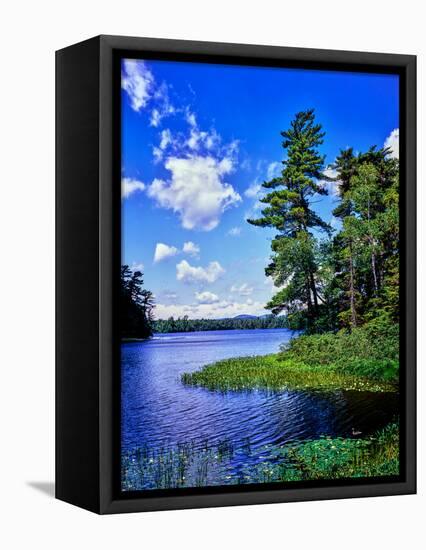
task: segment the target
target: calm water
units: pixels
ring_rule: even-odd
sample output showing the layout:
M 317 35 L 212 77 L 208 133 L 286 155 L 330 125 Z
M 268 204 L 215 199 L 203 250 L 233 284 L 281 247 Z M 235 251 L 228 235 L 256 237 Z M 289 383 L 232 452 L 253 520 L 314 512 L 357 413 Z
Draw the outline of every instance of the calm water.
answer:
M 286 329 L 273 329 L 162 334 L 148 341 L 122 344 L 122 450 L 129 451 L 146 444 L 151 449 L 173 446 L 192 440 L 201 445 L 207 440 L 212 443 L 228 439 L 237 445 L 249 438 L 254 461 L 263 459 L 265 445 L 283 444 L 292 440 L 315 438 L 321 435 L 350 436 L 352 428 L 366 435 L 390 422 L 397 411 L 398 403 L 396 394 L 353 392 L 312 393 L 296 391 L 268 392 L 264 391 L 218 393 L 204 389 L 184 386 L 180 381 L 180 374 L 196 370 L 208 363 L 231 357 L 268 354 L 279 350 L 279 345 L 291 339 L 292 333 Z

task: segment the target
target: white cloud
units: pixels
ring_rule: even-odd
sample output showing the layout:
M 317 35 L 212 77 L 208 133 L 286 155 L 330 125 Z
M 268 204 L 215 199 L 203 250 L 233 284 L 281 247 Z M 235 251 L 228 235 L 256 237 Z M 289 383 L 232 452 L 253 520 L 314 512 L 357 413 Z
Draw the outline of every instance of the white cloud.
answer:
M 160 144 L 159 146 L 161 150 L 165 150 L 170 143 L 172 143 L 172 135 L 170 129 L 164 129 L 160 134 L 161 139 Z
M 226 152 L 226 156 L 232 156 L 237 154 L 239 150 L 240 140 L 236 139 L 233 140 L 233 141 L 223 147 Z
M 395 128 L 386 139 L 384 145 L 385 149 L 389 147 L 391 151 L 390 150 L 389 157 L 399 159 L 399 128 Z
M 183 248 L 183 253 L 193 256 L 197 256 L 198 255 L 200 251 L 200 247 L 196 244 L 191 241 L 189 241 L 184 243 Z
M 204 132 L 200 131 L 196 128 L 192 128 L 190 132 L 190 136 L 188 139 L 186 144 L 187 144 L 189 148 L 193 150 L 197 150 L 200 146 L 200 142 L 202 142 L 206 137 L 208 132 Z
M 249 198 L 257 198 L 262 188 L 261 184 L 257 183 L 259 182 L 254 182 L 245 190 L 244 195 Z
M 199 304 L 211 304 L 219 302 L 219 297 L 215 294 L 211 292 L 207 291 L 203 291 L 205 292 L 197 292 L 195 293 L 196 299 Z
M 270 180 L 274 178 L 279 176 L 282 169 L 282 163 L 280 162 L 273 162 L 268 165 L 267 170 L 267 176 L 268 180 Z
M 154 257 L 154 263 L 157 263 L 161 261 L 174 256 L 178 254 L 179 251 L 176 247 L 167 245 L 168 244 L 161 243 L 157 243 L 155 250 Z
M 126 91 L 129 97 L 131 106 L 137 113 L 146 106 L 152 95 L 154 83 L 154 79 L 152 74 L 143 61 L 132 59 L 126 59 L 123 64 L 122 78 L 121 83 L 122 88 Z
M 203 282 L 208 283 L 214 283 L 225 271 L 222 267 L 219 262 L 215 261 L 209 263 L 205 268 L 192 266 L 185 260 L 183 260 L 178 264 L 176 266 L 176 274 L 177 280 L 187 283 L 199 283 Z
M 123 63 L 121 83 L 122 88 L 127 92 L 131 106 L 134 111 L 139 112 L 144 109 L 150 104 L 151 109 L 150 116 L 150 125 L 155 127 L 159 126 L 163 118 L 175 114 L 176 110 L 169 98 L 169 91 L 168 85 L 164 82 L 157 88 L 154 76 L 143 60 L 127 59 Z
M 171 209 L 180 216 L 182 226 L 186 229 L 197 229 L 205 231 L 210 231 L 218 225 L 221 216 L 226 209 L 237 204 L 241 201 L 241 197 L 229 183 L 224 182 L 224 177 L 233 171 L 233 161 L 227 156 L 220 161 L 210 156 L 204 157 L 200 156 L 191 156 L 187 158 L 168 157 L 164 167 L 171 172 L 171 180 L 167 182 L 156 178 L 148 188 L 148 195 L 155 200 L 160 207 Z
M 179 153 L 179 157 L 182 153 L 191 154 L 199 153 L 202 149 L 207 154 L 215 153 L 220 156 L 233 156 L 238 152 L 239 140 L 234 140 L 228 144 L 221 146 L 221 137 L 214 127 L 208 131 L 200 129 L 197 122 L 196 114 L 190 111 L 189 106 L 184 109 L 173 109 L 175 113 L 183 111 L 185 120 L 189 127 L 187 132 L 177 132 L 175 137 L 167 142 L 175 153 Z
M 153 149 L 154 163 L 156 164 L 162 160 L 163 156 L 163 152 L 159 147 L 155 147 L 154 145 Z
M 155 92 L 153 98 L 157 106 L 151 111 L 150 125 L 155 127 L 159 126 L 163 118 L 172 115 L 176 113 L 176 109 L 171 103 L 169 98 L 168 87 L 164 81 Z
M 261 302 L 255 302 L 249 299 L 244 302 L 233 302 L 225 300 L 209 304 L 205 303 L 201 303 L 188 305 L 176 305 L 178 304 L 167 305 L 159 303 L 156 304 L 155 314 L 157 319 L 166 319 L 172 316 L 176 318 L 186 315 L 193 319 L 208 318 L 206 319 L 231 318 L 241 314 L 256 315 L 258 316 L 266 314 L 265 308 L 265 304 Z
M 336 180 L 332 181 L 325 180 L 317 182 L 323 185 L 328 191 L 330 195 L 335 196 L 339 196 L 339 191 L 340 181 Z M 338 174 L 336 170 L 328 166 L 322 173 L 329 178 L 336 178 Z
M 239 286 L 235 285 L 232 285 L 230 291 L 237 294 L 241 296 L 248 296 L 252 294 L 254 289 L 251 287 L 246 283 L 245 283 Z
M 151 113 L 150 124 L 151 126 L 158 127 L 161 121 L 161 115 L 160 111 L 156 108 L 154 108 Z
M 228 232 L 227 234 L 231 236 L 237 236 L 241 235 L 242 230 L 241 227 L 232 227 Z
M 137 271 L 143 272 L 144 268 L 144 264 L 142 263 L 133 262 L 130 268 L 132 272 L 136 272 Z
M 251 208 L 252 212 L 248 217 L 252 216 L 254 211 L 262 209 L 264 205 L 258 201 L 266 192 L 259 180 L 261 179 L 260 176 L 257 176 L 252 184 L 244 191 L 244 195 L 250 199 L 256 199 Z M 275 177 L 279 176 L 282 169 L 282 162 L 272 162 L 267 165 L 265 160 L 259 160 L 256 165 L 256 170 L 259 174 L 266 171 L 266 179 L 269 180 L 273 179 Z
M 175 292 L 170 290 L 166 290 L 162 292 L 161 295 L 168 300 L 174 301 L 178 298 L 178 294 Z
M 214 149 L 220 145 L 221 139 L 220 135 L 217 133 L 215 129 L 212 129 L 207 135 L 205 139 L 205 145 L 208 150 L 210 150 Z M 232 154 L 232 153 L 236 152 L 236 150 L 230 150 L 229 147 L 232 149 L 233 145 L 231 145 L 235 142 L 231 142 L 230 146 L 228 147 L 228 153 Z
M 197 126 L 196 115 L 187 108 L 185 114 L 185 118 L 188 124 L 193 127 Z
M 259 211 L 266 207 L 260 200 L 266 193 L 260 182 L 257 177 L 252 184 L 245 190 L 244 195 L 248 198 L 253 200 L 251 205 L 244 215 L 245 220 L 257 218 Z M 260 164 L 261 167 L 266 163 L 263 161 Z M 258 172 L 259 171 L 264 168 L 256 168 Z M 257 164 L 259 165 L 259 161 Z
M 174 139 L 170 130 L 171 129 L 165 129 L 160 132 L 160 141 L 159 146 L 154 146 L 153 149 L 154 163 L 156 164 L 163 159 L 164 153 L 167 148 L 174 143 Z
M 202 147 L 204 147 L 209 151 L 216 150 L 219 148 L 221 140 L 220 136 L 214 128 L 209 132 L 200 130 L 196 125 L 191 127 L 188 139 L 187 138 L 186 144 L 190 150 L 197 151 Z M 228 154 L 233 154 L 237 152 L 238 146 L 238 142 L 232 141 L 226 148 Z
M 138 180 L 130 178 L 122 178 L 121 186 L 121 194 L 122 198 L 128 198 L 132 194 L 137 191 L 141 191 L 145 190 L 145 184 Z

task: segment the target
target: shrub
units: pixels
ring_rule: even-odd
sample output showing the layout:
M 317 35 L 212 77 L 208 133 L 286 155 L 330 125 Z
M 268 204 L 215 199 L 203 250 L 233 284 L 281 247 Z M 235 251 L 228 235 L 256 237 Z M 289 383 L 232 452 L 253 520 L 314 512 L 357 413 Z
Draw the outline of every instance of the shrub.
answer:
M 397 382 L 399 373 L 399 329 L 398 325 L 390 323 L 382 318 L 378 318 L 361 327 L 357 328 L 349 332 L 328 333 L 317 335 L 302 335 L 282 347 L 279 357 L 283 360 L 291 359 L 295 361 L 300 361 L 312 367 L 318 366 L 333 365 L 338 371 L 359 376 L 364 376 L 378 380 Z

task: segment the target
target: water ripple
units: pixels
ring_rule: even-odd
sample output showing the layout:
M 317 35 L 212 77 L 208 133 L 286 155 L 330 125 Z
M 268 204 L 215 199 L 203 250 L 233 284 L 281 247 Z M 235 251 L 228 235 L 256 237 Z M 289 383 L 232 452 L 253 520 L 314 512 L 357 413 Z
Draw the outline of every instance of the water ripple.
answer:
M 206 364 L 222 359 L 238 356 L 258 355 L 276 352 L 281 344 L 291 339 L 292 333 L 284 328 L 267 330 L 219 331 L 165 335 L 159 335 L 148 341 L 122 344 L 122 450 L 131 450 L 146 444 L 152 449 L 192 441 L 200 445 L 206 440 L 213 442 L 228 439 L 237 444 L 248 439 L 254 448 L 327 435 L 334 436 L 349 436 L 353 428 L 365 434 L 370 433 L 391 420 L 398 407 L 398 396 L 393 394 L 336 391 L 327 393 L 293 391 L 271 392 L 261 391 L 221 393 L 194 387 L 186 387 L 180 381 L 181 374 L 199 369 Z

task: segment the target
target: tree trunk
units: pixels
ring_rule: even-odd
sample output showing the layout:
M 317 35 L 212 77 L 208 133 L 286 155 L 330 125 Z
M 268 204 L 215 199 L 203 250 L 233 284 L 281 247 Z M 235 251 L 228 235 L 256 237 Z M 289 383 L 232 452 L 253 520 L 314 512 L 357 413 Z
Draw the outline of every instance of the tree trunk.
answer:
M 372 248 L 371 257 L 371 261 L 373 276 L 375 293 L 376 297 L 378 293 L 378 285 L 376 269 L 376 265 L 374 249 L 374 239 L 372 235 L 371 237 L 370 224 L 370 201 L 368 201 L 367 217 L 369 230 L 368 231 L 370 244 Z
M 376 261 L 375 254 L 373 251 L 371 254 L 371 261 L 373 276 L 374 286 L 375 292 L 376 297 L 378 293 L 378 281 L 376 269 Z
M 350 241 L 349 244 L 350 258 L 349 256 L 350 276 L 350 300 L 351 322 L 353 327 L 357 327 L 357 319 L 355 299 L 354 268 L 353 262 L 353 258 L 352 241 Z
M 374 294 L 377 298 L 379 288 L 379 284 L 377 272 L 376 259 L 376 255 L 374 251 L 374 239 L 371 235 L 369 239 L 372 251 L 371 254 L 371 264 L 373 276 L 374 290 Z
M 312 270 L 309 271 L 310 284 L 312 292 L 314 303 L 314 309 L 316 316 L 318 313 L 318 296 L 315 283 L 314 276 Z
M 313 310 L 311 292 L 311 288 L 309 279 L 307 279 L 306 282 L 307 301 L 308 311 L 308 316 L 311 320 L 313 317 Z

